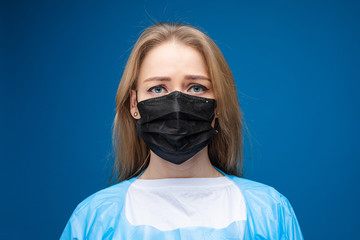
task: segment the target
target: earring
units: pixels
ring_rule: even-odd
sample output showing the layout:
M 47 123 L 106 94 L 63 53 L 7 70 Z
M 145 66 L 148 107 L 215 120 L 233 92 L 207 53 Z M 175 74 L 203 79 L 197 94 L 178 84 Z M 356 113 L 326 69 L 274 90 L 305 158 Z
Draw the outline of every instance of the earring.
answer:
M 134 113 L 135 118 L 138 114 L 137 112 L 134 112 Z

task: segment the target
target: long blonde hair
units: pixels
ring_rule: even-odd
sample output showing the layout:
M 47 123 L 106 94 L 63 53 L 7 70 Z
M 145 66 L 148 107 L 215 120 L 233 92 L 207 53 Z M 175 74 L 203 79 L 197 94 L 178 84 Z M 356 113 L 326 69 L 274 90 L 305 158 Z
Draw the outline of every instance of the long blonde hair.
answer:
M 203 56 L 207 65 L 210 79 L 212 79 L 212 83 L 217 103 L 217 109 L 218 117 L 215 123 L 215 128 L 219 131 L 214 137 L 208 148 L 209 157 L 213 165 L 228 174 L 242 176 L 243 146 L 243 127 L 242 114 L 237 96 L 235 82 L 231 71 L 220 50 L 214 42 L 204 33 L 198 29 L 192 26 L 178 23 L 171 23 L 159 22 L 147 28 L 140 36 L 134 46 L 126 64 L 116 95 L 116 113 L 113 126 L 113 143 L 115 155 L 115 160 L 111 177 L 111 181 L 119 182 L 138 175 L 148 166 L 150 157 L 150 151 L 142 139 L 136 135 L 136 120 L 130 115 L 130 89 L 136 89 L 137 79 L 142 61 L 148 52 L 156 46 L 167 41 L 174 40 L 192 47 L 198 50 Z

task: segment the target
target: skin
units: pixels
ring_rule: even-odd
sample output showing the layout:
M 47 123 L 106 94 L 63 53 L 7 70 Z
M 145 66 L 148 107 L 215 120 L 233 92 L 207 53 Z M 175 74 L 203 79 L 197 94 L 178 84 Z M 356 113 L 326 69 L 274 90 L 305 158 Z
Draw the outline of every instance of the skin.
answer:
M 175 41 L 169 41 L 161 44 L 149 51 L 145 57 L 141 66 L 137 84 L 137 96 L 138 102 L 151 98 L 163 96 L 177 90 L 186 94 L 215 99 L 211 81 L 208 74 L 206 64 L 202 55 L 195 49 L 191 47 Z M 208 147 L 206 147 L 188 160 L 179 165 L 171 163 L 161 158 L 150 150 L 150 160 L 149 165 L 145 171 L 139 178 L 144 179 L 178 178 L 213 177 L 224 176 L 212 166 L 208 154 Z M 136 119 L 140 119 L 141 117 L 137 108 L 136 95 L 136 90 L 130 90 L 130 111 L 132 116 Z M 215 118 L 212 124 L 214 127 Z

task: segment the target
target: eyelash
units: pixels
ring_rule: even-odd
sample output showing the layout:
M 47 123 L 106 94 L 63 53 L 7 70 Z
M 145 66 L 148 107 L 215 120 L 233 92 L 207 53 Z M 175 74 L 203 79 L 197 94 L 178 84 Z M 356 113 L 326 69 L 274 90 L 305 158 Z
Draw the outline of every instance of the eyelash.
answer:
M 194 84 L 188 89 L 191 89 L 195 87 L 199 87 L 202 91 L 203 92 L 208 91 L 206 90 L 210 90 L 208 88 L 200 84 Z M 153 92 L 153 90 L 157 88 L 161 88 L 165 90 L 167 89 L 162 85 L 156 85 L 158 86 L 154 86 L 150 88 L 149 88 L 147 92 Z
M 156 88 L 160 88 L 165 89 L 165 87 L 161 85 L 156 85 L 158 86 L 154 86 L 150 88 L 149 88 L 147 92 L 154 92 L 152 91 Z
M 200 84 L 195 84 L 191 86 L 190 89 L 195 87 L 199 87 L 202 91 L 203 92 L 207 91 L 208 89 L 208 88 Z

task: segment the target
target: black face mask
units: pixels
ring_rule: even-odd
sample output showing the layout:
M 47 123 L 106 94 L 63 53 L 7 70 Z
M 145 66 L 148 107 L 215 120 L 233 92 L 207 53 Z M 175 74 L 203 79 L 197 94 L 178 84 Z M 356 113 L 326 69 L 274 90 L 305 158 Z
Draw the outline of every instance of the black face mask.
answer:
M 214 112 L 216 105 L 216 101 L 212 99 L 194 96 L 182 93 L 177 90 L 164 96 L 149 99 L 136 103 L 141 117 L 137 123 L 137 134 L 142 137 L 145 142 L 152 151 L 160 157 L 170 162 L 177 164 L 181 164 L 193 156 L 209 144 L 213 137 L 218 132 L 210 125 L 214 117 Z

